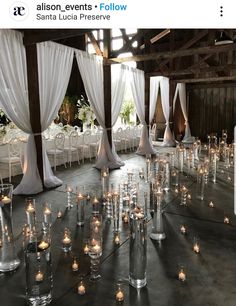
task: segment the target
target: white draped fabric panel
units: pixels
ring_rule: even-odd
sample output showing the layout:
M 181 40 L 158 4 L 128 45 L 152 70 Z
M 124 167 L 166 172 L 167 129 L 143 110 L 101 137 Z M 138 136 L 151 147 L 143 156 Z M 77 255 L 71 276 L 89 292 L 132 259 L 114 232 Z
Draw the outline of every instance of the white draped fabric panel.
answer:
M 98 122 L 103 129 L 102 137 L 99 148 L 97 161 L 95 165 L 96 168 L 101 169 L 104 167 L 108 167 L 112 169 L 118 168 L 123 165 L 123 163 L 110 147 L 107 134 L 105 123 L 104 98 L 103 83 L 103 62 L 102 57 L 91 55 L 84 51 L 76 50 L 75 52 L 77 61 L 82 78 L 89 101 L 98 121 Z
M 189 124 L 188 119 L 187 105 L 186 96 L 186 87 L 185 83 L 178 83 L 176 87 L 173 103 L 173 112 L 175 109 L 176 101 L 179 94 L 180 103 L 183 114 L 185 121 L 185 134 L 183 140 L 184 142 L 192 141 L 192 138 Z
M 169 96 L 169 79 L 165 77 L 161 77 L 160 83 L 161 97 L 162 107 L 166 123 L 166 129 L 165 127 L 164 137 L 163 141 L 162 146 L 174 146 L 175 144 L 172 133 L 170 129 L 169 120 L 170 113 Z
M 48 128 L 51 123 L 56 117 L 65 95 L 71 73 L 74 53 L 74 49 L 52 42 L 45 42 L 37 44 L 38 67 L 39 83 L 41 123 L 42 132 Z M 46 152 L 46 150 L 43 146 L 44 174 L 44 183 L 45 187 L 50 188 L 58 186 L 62 184 L 61 180 L 54 176 Z
M 14 191 L 15 195 L 20 193 L 29 194 L 37 193 L 42 191 L 42 183 L 38 172 L 36 158 L 36 151 L 34 139 L 31 128 L 29 112 L 28 90 L 27 75 L 25 50 L 21 33 L 10 30 L 0 30 L 0 103 L 1 107 L 8 117 L 22 130 L 30 135 L 29 137 L 25 155 L 25 159 L 23 172 L 24 174 L 22 180 Z
M 131 88 L 136 107 L 137 114 L 139 118 L 139 119 L 143 126 L 142 128 L 139 146 L 136 153 L 141 154 L 139 155 L 154 154 L 156 153 L 149 138 L 147 124 L 145 120 L 145 105 L 144 100 L 145 102 L 144 91 L 145 83 L 144 72 L 141 70 L 133 68 L 132 69 L 131 67 L 129 72 Z
M 112 105 L 112 127 L 114 126 L 119 116 L 124 98 L 125 91 L 126 87 L 127 73 L 127 66 L 123 65 L 118 65 L 116 64 L 111 66 L 111 85 Z M 116 159 L 117 158 L 120 159 L 116 152 L 114 143 L 112 143 L 112 149 L 113 155 L 117 155 Z M 120 160 L 121 165 L 125 165 L 123 164 L 125 163 Z
M 150 102 L 149 119 L 150 124 L 153 119 L 155 112 L 157 100 L 159 92 L 160 82 L 161 77 L 151 77 L 150 80 Z

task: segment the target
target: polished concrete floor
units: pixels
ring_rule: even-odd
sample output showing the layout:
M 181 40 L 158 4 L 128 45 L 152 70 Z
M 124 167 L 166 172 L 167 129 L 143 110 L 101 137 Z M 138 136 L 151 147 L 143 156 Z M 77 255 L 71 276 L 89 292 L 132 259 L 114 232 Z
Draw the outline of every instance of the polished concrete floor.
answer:
M 102 277 L 98 282 L 92 283 L 89 279 L 90 264 L 88 256 L 83 254 L 83 241 L 88 235 L 88 221 L 83 228 L 76 227 L 76 206 L 66 212 L 61 220 L 56 218 L 58 208 L 65 211 L 66 203 L 65 183 L 74 187 L 84 185 L 87 191 L 93 193 L 100 192 L 100 173 L 88 163 L 79 166 L 75 164 L 70 168 L 58 167 L 57 176 L 63 180 L 63 186 L 53 190 L 47 191 L 36 196 L 38 221 L 42 220 L 41 204 L 46 201 L 51 202 L 53 210 L 52 249 L 53 274 L 54 278 L 53 299 L 52 305 L 63 306 L 87 305 L 106 306 L 118 305 L 114 297 L 117 280 L 121 280 L 124 289 L 125 299 L 122 305 L 139 306 L 224 306 L 236 306 L 236 266 L 235 262 L 236 254 L 236 218 L 233 212 L 233 183 L 227 180 L 227 175 L 221 171 L 222 165 L 220 167 L 216 184 L 209 182 L 203 201 L 195 200 L 195 193 L 196 184 L 193 179 L 182 175 L 181 180 L 188 188 L 192 196 L 187 207 L 180 206 L 179 196 L 172 190 L 165 195 L 164 226 L 167 237 L 161 244 L 147 238 L 148 251 L 147 256 L 147 286 L 138 292 L 128 284 L 129 266 L 129 230 L 128 225 L 122 224 L 121 238 L 122 242 L 120 246 L 115 246 L 113 242 L 112 224 L 104 222 L 103 241 L 103 255 L 101 261 L 101 273 Z M 23 258 L 21 229 L 26 220 L 24 209 L 25 197 L 21 196 L 14 196 L 14 230 L 17 251 L 22 262 L 17 271 L 7 274 L 0 274 L 0 288 L 1 306 L 18 306 L 25 305 L 25 270 Z M 132 153 L 121 155 L 126 165 L 120 169 L 111 171 L 110 181 L 117 185 L 125 180 L 127 169 L 134 169 L 138 180 L 138 171 L 141 167 L 145 167 L 145 158 Z M 61 251 L 61 238 L 64 227 L 69 227 L 73 234 L 73 248 L 71 253 L 66 255 Z M 86 293 L 83 297 L 77 294 L 77 284 L 82 275 L 86 286 Z M 186 270 L 186 281 L 181 283 L 178 279 L 178 268 L 182 264 Z M 193 253 L 193 240 L 195 236 L 199 237 L 201 250 L 200 254 Z M 79 272 L 72 272 L 71 265 L 73 256 L 78 257 L 80 265 Z M 179 229 L 181 224 L 185 224 L 189 232 L 185 235 L 181 234 Z M 86 208 L 86 221 L 91 216 L 91 207 L 89 203 Z M 230 224 L 224 224 L 223 219 L 226 214 L 230 218 Z M 141 189 L 146 190 L 147 186 L 144 181 L 140 181 Z M 152 222 L 149 214 L 148 235 L 151 230 Z M 207 207 L 211 200 L 215 204 L 214 208 Z M 17 184 L 21 177 L 16 177 L 12 180 Z

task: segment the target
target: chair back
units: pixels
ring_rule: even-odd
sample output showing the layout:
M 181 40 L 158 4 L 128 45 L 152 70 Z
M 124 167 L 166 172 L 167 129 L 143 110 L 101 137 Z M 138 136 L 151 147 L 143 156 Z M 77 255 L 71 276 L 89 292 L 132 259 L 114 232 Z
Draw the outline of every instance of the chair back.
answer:
M 84 140 L 84 144 L 87 145 L 89 144 L 89 139 L 91 135 L 91 130 L 86 130 L 83 135 Z
M 55 135 L 54 144 L 56 149 L 62 150 L 64 149 L 65 137 L 64 133 L 58 133 Z
M 69 143 L 70 147 L 76 147 L 78 144 L 78 135 L 77 131 L 72 131 L 69 136 Z
M 8 146 L 8 154 L 9 158 L 17 157 L 21 157 L 21 143 L 18 138 L 13 138 L 9 141 Z

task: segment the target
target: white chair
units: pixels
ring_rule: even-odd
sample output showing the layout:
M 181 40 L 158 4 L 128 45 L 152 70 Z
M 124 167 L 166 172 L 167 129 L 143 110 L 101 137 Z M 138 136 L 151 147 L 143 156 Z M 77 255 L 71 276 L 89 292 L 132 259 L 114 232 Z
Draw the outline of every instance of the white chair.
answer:
M 72 159 L 72 155 L 76 153 L 78 164 L 80 164 L 80 154 L 78 154 L 82 152 L 82 149 L 81 151 L 78 145 L 77 147 L 78 141 L 78 135 L 77 131 L 72 131 L 69 136 L 69 145 L 68 147 L 64 147 L 64 150 L 67 154 L 67 160 L 69 163 L 71 168 Z
M 130 134 L 130 127 L 126 127 L 126 128 L 124 131 L 123 129 L 121 141 L 124 146 L 125 152 L 127 152 L 127 149 L 131 149 L 132 145 L 132 142 Z
M 152 126 L 151 130 L 150 131 L 150 137 L 152 141 L 156 141 L 157 135 L 157 126 L 155 122 Z
M 54 170 L 56 171 L 57 160 L 61 157 L 62 157 L 65 168 L 66 168 L 66 153 L 64 149 L 65 140 L 65 136 L 64 133 L 58 133 L 55 135 L 54 142 L 54 148 L 52 149 L 47 150 L 47 154 L 53 156 L 54 164 Z
M 119 127 L 116 132 L 113 133 L 113 141 L 117 152 L 122 150 L 123 149 L 122 146 L 122 141 L 121 143 L 122 135 L 122 129 L 123 128 Z
M 21 147 L 22 143 L 16 138 L 12 138 L 7 145 L 8 156 L 0 158 L 0 163 L 4 164 L 8 164 L 9 177 L 9 181 L 11 184 L 11 177 L 14 176 L 13 173 L 13 167 L 16 166 L 21 166 L 21 170 L 23 168 L 22 165 L 22 149 Z

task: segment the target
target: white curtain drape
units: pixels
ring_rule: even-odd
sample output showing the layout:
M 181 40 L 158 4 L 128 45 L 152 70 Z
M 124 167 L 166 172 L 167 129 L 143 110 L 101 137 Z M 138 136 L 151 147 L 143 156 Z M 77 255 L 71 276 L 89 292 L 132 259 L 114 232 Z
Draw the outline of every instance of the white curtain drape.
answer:
M 74 49 L 50 41 L 37 44 L 38 67 L 39 83 L 40 104 L 41 120 L 41 126 L 42 132 L 47 129 L 53 120 L 57 115 L 65 95 L 71 73 L 74 53 Z M 44 183 L 45 187 L 50 188 L 58 186 L 63 182 L 53 175 L 49 161 L 44 146 L 43 147 L 44 171 Z
M 185 83 L 178 83 L 176 87 L 173 103 L 173 111 L 174 113 L 177 97 L 179 94 L 180 103 L 183 114 L 185 121 L 185 134 L 183 140 L 184 142 L 192 141 L 192 138 L 189 124 L 188 119 L 187 105 L 186 94 L 186 87 Z
M 10 119 L 13 122 L 22 130 L 30 135 L 28 141 L 24 160 L 25 160 L 23 170 L 24 174 L 21 182 L 14 191 L 15 194 L 22 193 L 28 194 L 35 193 L 42 191 L 42 183 L 38 172 L 36 158 L 36 151 L 34 139 L 31 128 L 29 112 L 28 89 L 26 65 L 26 56 L 23 44 L 22 34 L 18 32 L 10 30 L 0 30 L 0 103 L 3 110 Z
M 170 113 L 169 94 L 169 79 L 165 77 L 161 77 L 160 84 L 161 95 L 161 99 L 162 107 L 164 115 L 166 122 L 166 126 L 164 134 L 164 138 L 163 141 L 162 146 L 174 146 L 175 144 L 172 133 L 170 129 L 169 119 Z
M 159 93 L 160 81 L 161 77 L 151 77 L 150 80 L 150 102 L 149 119 L 150 124 L 152 120 L 153 119 L 156 107 L 157 98 Z
M 145 120 L 145 105 L 144 101 L 145 97 L 144 91 L 145 83 L 144 72 L 141 70 L 133 68 L 130 68 L 129 72 L 129 76 L 131 87 L 132 92 L 136 107 L 137 114 L 139 118 L 139 119 L 143 126 L 142 128 L 139 146 L 136 153 L 141 154 L 139 155 L 154 154 L 156 153 L 149 138 L 147 124 Z
M 103 129 L 102 137 L 99 148 L 97 161 L 95 165 L 96 168 L 101 169 L 104 167 L 108 167 L 112 169 L 118 168 L 123 165 L 123 163 L 116 153 L 114 153 L 109 144 L 105 122 L 104 96 L 103 85 L 103 62 L 101 57 L 97 56 L 91 55 L 83 51 L 77 50 L 75 52 L 77 61 L 82 78 L 89 101 L 98 121 L 98 122 Z

